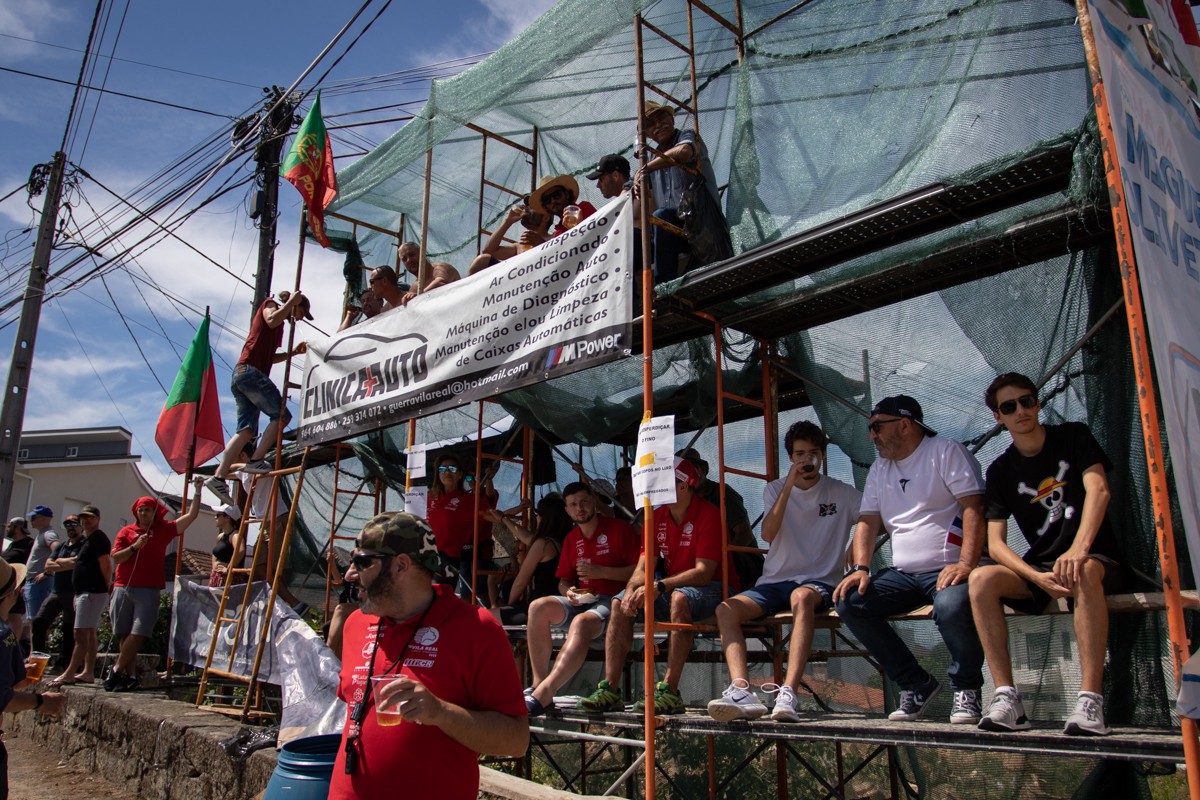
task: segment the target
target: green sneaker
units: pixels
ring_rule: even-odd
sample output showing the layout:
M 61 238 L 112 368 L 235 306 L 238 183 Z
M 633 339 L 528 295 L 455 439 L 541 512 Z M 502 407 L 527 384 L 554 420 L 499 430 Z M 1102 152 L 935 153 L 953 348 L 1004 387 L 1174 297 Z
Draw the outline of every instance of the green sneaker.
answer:
M 654 699 L 655 713 L 659 715 L 681 714 L 686 711 L 682 698 L 679 693 L 670 688 L 669 684 L 665 682 L 657 682 L 655 686 Z M 635 705 L 635 711 L 642 714 L 645 709 L 644 699 L 639 699 Z
M 624 711 L 624 704 L 619 694 L 613 690 L 608 680 L 601 679 L 595 691 L 587 697 L 581 698 L 575 707 L 582 710 L 596 712 Z

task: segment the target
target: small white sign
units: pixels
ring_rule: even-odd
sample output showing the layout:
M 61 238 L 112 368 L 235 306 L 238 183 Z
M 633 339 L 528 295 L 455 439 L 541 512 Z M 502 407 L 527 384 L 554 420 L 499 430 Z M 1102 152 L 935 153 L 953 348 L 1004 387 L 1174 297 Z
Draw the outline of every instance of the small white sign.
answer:
M 423 445 L 415 445 L 407 449 L 407 459 L 406 466 L 408 477 L 413 480 L 420 479 L 426 477 L 426 447 Z
M 404 496 L 405 500 L 405 511 L 410 514 L 425 519 L 427 514 L 427 509 L 428 487 L 420 486 L 405 492 Z
M 646 497 L 654 507 L 676 502 L 676 483 L 674 475 L 674 416 L 662 416 L 643 421 L 639 428 L 636 456 L 632 471 L 632 478 L 636 507 L 643 508 Z

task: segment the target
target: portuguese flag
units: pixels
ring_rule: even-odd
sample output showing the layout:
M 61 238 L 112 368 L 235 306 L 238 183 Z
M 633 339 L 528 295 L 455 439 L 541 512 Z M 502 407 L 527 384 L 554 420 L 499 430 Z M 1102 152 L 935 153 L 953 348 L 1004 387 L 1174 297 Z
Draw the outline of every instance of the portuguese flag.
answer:
M 283 161 L 282 168 L 283 177 L 294 185 L 303 197 L 308 209 L 309 224 L 316 239 L 324 247 L 331 246 L 325 234 L 323 218 L 324 210 L 337 194 L 336 178 L 330 141 L 320 110 L 320 94 L 318 90 L 316 100 L 298 130 L 292 148 Z
M 155 439 L 170 466 L 178 473 L 185 473 L 189 467 L 202 464 L 224 451 L 224 445 L 216 381 L 209 342 L 209 317 L 207 313 L 187 352 L 170 392 L 156 428 Z M 194 442 L 195 448 L 194 457 L 189 465 L 189 452 Z

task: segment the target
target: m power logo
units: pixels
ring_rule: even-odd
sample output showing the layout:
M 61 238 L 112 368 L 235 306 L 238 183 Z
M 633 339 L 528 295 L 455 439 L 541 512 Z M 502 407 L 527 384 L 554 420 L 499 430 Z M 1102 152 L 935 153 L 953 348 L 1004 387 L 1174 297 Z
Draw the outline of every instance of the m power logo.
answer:
M 429 377 L 429 369 L 427 357 L 428 340 L 419 334 L 406 334 L 399 337 L 388 337 L 364 333 L 338 340 L 325 355 L 323 365 L 310 371 L 306 378 L 302 396 L 302 415 L 307 418 L 336 413 L 346 407 L 368 400 L 381 399 L 419 385 Z M 338 375 L 326 378 L 336 368 Z
M 547 356 L 545 366 L 547 370 L 559 364 L 569 363 L 578 359 L 594 357 L 617 348 L 620 344 L 622 338 L 620 334 L 609 334 L 595 339 L 587 339 L 574 342 L 551 349 Z

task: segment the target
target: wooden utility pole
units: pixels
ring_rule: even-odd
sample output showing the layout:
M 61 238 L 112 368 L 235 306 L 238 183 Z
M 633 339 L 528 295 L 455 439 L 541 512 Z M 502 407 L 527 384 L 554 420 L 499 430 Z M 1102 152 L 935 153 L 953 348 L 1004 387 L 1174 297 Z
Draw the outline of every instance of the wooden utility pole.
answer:
M 0 413 L 0 509 L 9 509 L 11 501 L 35 344 L 56 228 L 67 156 L 62 152 L 57 152 L 51 165 L 40 223 L 22 306 L 22 312 L 14 339 L 9 375 Z M 3 511 L 6 517 L 10 515 L 10 511 Z
M 256 148 L 255 157 L 262 186 L 252 216 L 258 217 L 259 237 L 259 248 L 254 297 L 252 303 L 251 318 L 263 301 L 270 295 L 273 276 L 274 252 L 277 244 L 278 196 L 281 159 L 285 139 L 295 123 L 294 117 L 295 105 L 291 97 L 282 100 L 284 91 L 276 85 L 267 90 L 268 96 L 262 113 L 268 115 L 262 124 L 259 143 Z

